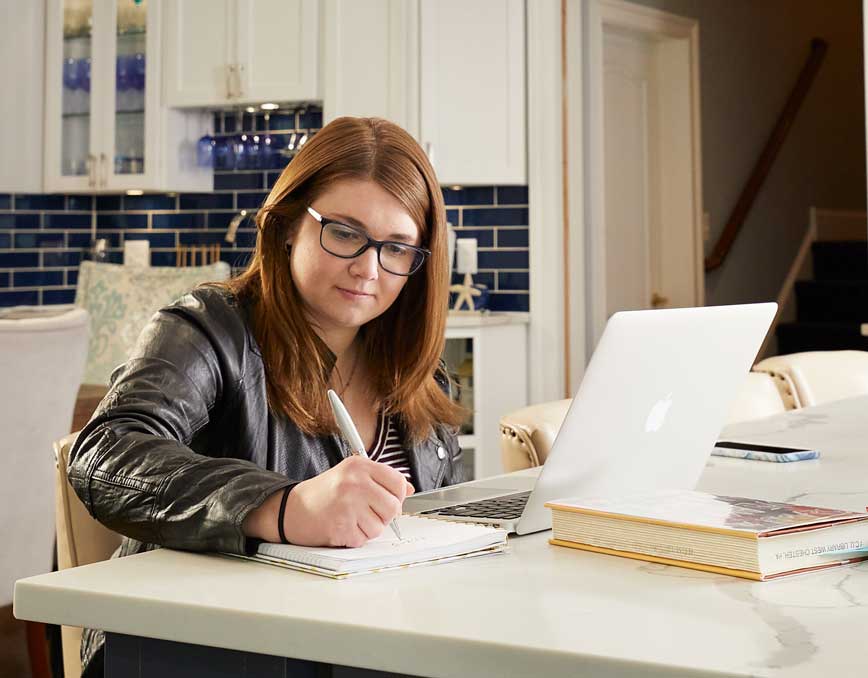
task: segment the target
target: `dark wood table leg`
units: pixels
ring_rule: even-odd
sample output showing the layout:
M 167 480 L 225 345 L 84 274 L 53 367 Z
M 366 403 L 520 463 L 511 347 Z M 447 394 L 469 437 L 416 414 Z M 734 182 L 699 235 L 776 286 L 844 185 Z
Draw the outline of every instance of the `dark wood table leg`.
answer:
M 52 678 L 48 660 L 48 650 L 46 634 L 46 627 L 44 623 L 27 621 L 25 622 L 28 651 L 30 661 L 32 678 Z

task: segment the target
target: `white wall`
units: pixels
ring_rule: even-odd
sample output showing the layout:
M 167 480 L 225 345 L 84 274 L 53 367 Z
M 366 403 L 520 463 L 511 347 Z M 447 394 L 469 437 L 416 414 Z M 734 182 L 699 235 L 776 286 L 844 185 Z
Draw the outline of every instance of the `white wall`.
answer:
M 5 88 L 0 97 L 0 188 L 0 192 L 38 192 L 42 190 L 43 118 L 44 56 L 44 25 L 45 9 L 42 1 L 0 0 L 0 81 Z
M 829 51 L 786 142 L 727 260 L 720 269 L 706 276 L 706 304 L 735 303 L 775 298 L 803 237 L 810 206 L 864 210 L 866 201 L 864 93 L 862 43 L 861 2 L 852 0 L 632 0 L 639 4 L 700 20 L 700 51 L 704 204 L 711 217 L 711 240 L 705 244 L 707 254 L 717 239 L 808 56 L 811 37 L 821 37 L 829 43 Z

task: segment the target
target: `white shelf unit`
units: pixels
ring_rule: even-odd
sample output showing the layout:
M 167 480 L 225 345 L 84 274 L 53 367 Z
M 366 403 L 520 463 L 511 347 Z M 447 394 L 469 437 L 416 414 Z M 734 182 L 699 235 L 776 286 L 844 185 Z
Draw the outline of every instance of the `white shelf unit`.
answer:
M 503 472 L 500 451 L 499 419 L 503 414 L 528 405 L 527 335 L 528 317 L 526 313 L 493 313 L 482 315 L 449 315 L 446 333 L 447 346 L 444 355 L 449 370 L 453 375 L 458 373 L 460 364 L 453 364 L 468 358 L 473 365 L 469 379 L 472 386 L 472 415 L 469 430 L 458 438 L 465 455 L 465 462 L 473 478 L 489 477 Z

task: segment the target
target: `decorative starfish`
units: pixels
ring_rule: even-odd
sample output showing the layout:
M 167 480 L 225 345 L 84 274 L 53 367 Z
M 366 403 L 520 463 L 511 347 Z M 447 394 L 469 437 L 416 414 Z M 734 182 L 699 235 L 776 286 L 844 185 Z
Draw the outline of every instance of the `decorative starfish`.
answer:
M 464 279 L 463 284 L 454 284 L 449 287 L 449 291 L 459 293 L 452 310 L 459 311 L 464 304 L 467 303 L 467 310 L 472 311 L 476 310 L 473 298 L 482 294 L 481 290 L 477 289 L 473 287 L 472 274 L 466 273 Z

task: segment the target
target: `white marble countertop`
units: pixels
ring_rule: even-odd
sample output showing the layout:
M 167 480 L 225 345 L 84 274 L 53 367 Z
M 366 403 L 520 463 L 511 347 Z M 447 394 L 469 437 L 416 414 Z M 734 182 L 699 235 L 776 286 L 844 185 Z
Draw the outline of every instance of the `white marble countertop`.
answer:
M 784 676 L 791 678 L 856 674 L 865 654 L 863 637 L 868 624 L 868 562 L 764 583 L 550 546 L 548 532 L 512 539 L 510 554 L 336 581 L 224 557 L 163 550 L 18 581 L 15 592 L 15 615 L 24 619 L 99 627 L 115 632 L 394 671 L 439 676 Z M 699 488 L 708 491 L 864 510 L 868 498 L 868 397 L 794 412 L 726 430 L 726 436 L 817 446 L 823 456 L 819 460 L 782 464 L 712 457 Z
M 447 317 L 447 328 L 459 328 L 478 327 L 496 325 L 519 324 L 527 325 L 529 322 L 529 313 L 525 312 L 481 312 L 477 313 L 465 312 L 458 312 L 450 311 Z

